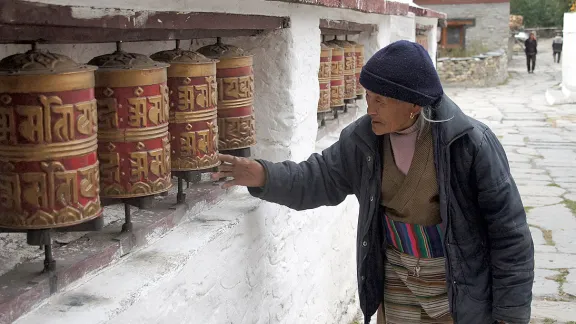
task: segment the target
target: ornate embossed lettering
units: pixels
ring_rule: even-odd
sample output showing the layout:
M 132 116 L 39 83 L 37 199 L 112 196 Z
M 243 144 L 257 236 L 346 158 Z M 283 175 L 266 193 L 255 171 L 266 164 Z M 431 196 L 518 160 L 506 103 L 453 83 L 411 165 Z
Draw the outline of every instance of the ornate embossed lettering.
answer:
M 218 127 L 216 123 L 212 122 L 207 122 L 207 126 L 208 126 L 211 132 L 211 142 L 213 146 L 213 150 L 216 151 L 218 150 Z
M 9 108 L 0 106 L 0 143 L 13 144 L 17 144 L 16 131 L 16 127 L 14 115 L 13 110 Z
M 197 146 L 199 151 L 204 154 L 207 154 L 209 150 L 209 144 L 210 138 L 209 134 L 210 130 L 201 130 L 203 131 L 198 131 L 196 132 L 197 136 Z
M 331 86 L 331 92 L 330 96 L 331 100 L 331 106 L 338 106 L 343 104 L 344 94 L 344 86 L 340 85 L 336 86 Z
M 322 90 L 320 90 L 319 108 L 323 109 L 321 110 L 328 109 L 329 109 L 330 105 L 330 90 L 328 89 Z
M 98 166 L 96 165 L 78 169 L 78 171 L 81 177 L 80 184 L 80 194 L 84 197 L 88 198 L 92 198 L 97 197 L 98 193 L 98 184 L 99 180 L 98 171 Z
M 219 147 L 222 149 L 233 149 L 247 147 L 255 143 L 254 116 L 245 116 L 243 117 L 238 117 L 218 118 L 218 122 L 219 126 L 218 129 L 223 131 L 219 135 Z
M 342 74 L 343 70 L 343 62 L 341 61 L 332 61 L 331 64 L 331 76 L 339 76 Z
M 165 162 L 164 154 L 164 150 L 163 148 L 159 148 L 159 149 L 152 150 L 148 152 L 151 158 L 150 165 L 150 172 L 151 172 L 158 177 L 164 176 L 167 172 L 167 168 Z
M 120 161 L 118 153 L 107 153 L 99 152 L 98 155 L 100 163 L 100 175 L 101 179 L 107 182 L 116 182 L 116 183 L 120 182 Z
M 91 101 L 83 102 L 76 104 L 76 110 L 82 113 L 78 116 L 77 125 L 77 129 L 80 134 L 87 135 L 92 135 L 96 133 L 97 125 L 97 109 L 96 100 Z
M 209 89 L 208 85 L 197 85 L 193 88 L 195 88 L 196 96 L 196 104 L 201 107 L 204 108 L 209 107 L 210 103 Z
M 21 136 L 22 136 L 29 141 L 35 143 L 43 143 L 45 138 L 43 123 L 43 108 L 39 106 L 19 106 L 15 109 L 19 115 L 26 118 L 18 124 L 18 129 Z
M 331 63 L 329 62 L 321 62 L 320 64 L 319 77 L 324 79 L 326 78 L 330 78 L 331 74 Z
M 218 79 L 219 83 L 218 91 L 220 99 L 223 100 L 230 98 L 238 99 L 245 98 L 249 98 L 253 97 L 254 86 L 253 83 L 253 77 L 251 74 L 250 76 L 246 76 L 231 78 L 222 78 Z
M 129 120 L 128 124 L 132 127 L 143 127 L 147 126 L 147 119 L 146 115 L 147 109 L 147 97 L 139 97 L 137 98 L 129 98 L 128 101 L 130 105 L 129 110 Z
M 21 187 L 19 175 L 13 172 L 14 166 L 10 163 L 6 163 L 0 162 L 0 206 L 4 210 L 12 210 L 18 212 L 22 212 L 21 195 Z
M 345 70 L 348 71 L 355 71 L 356 65 L 356 63 L 355 56 L 346 56 L 345 59 Z
M 194 132 L 185 132 L 180 134 L 180 155 L 185 157 L 190 156 L 196 156 L 196 149 L 195 145 L 196 139 L 196 133 Z
M 149 116 L 150 121 L 155 125 L 166 123 L 168 117 L 165 113 L 163 106 L 163 102 L 161 94 L 157 96 L 152 96 L 148 97 L 149 102 L 152 104 L 152 108 L 150 109 L 148 114 Z
M 48 197 L 49 197 L 49 208 L 54 209 L 57 207 L 56 202 L 60 203 L 62 207 L 74 204 L 78 202 L 78 191 L 76 178 L 77 172 L 75 171 L 67 171 L 62 163 L 58 162 L 42 162 L 41 165 L 42 170 L 46 173 Z
M 210 101 L 209 102 L 209 106 L 212 106 L 216 104 L 218 99 L 218 93 L 216 77 L 214 76 L 210 76 L 205 78 L 206 81 L 209 86 L 209 92 L 208 96 Z
M 170 98 L 169 96 L 170 92 L 168 86 L 164 85 L 160 85 L 160 89 L 162 97 L 162 105 L 166 119 L 168 119 L 170 108 Z
M 131 166 L 130 173 L 133 179 L 136 181 L 140 180 L 141 178 L 148 179 L 148 173 L 149 169 L 148 162 L 148 152 L 131 152 L 130 155 L 130 164 Z
M 117 100 L 114 98 L 106 98 L 104 99 L 98 99 L 97 102 L 98 127 L 98 129 L 103 130 L 108 130 L 118 128 Z
M 182 86 L 178 87 L 178 109 L 181 111 L 193 111 L 194 109 L 194 87 L 192 86 Z
M 32 206 L 32 207 L 37 208 L 47 209 L 49 204 L 48 200 L 47 189 L 47 181 L 45 173 L 40 173 L 36 172 L 34 173 L 27 173 L 21 174 L 21 178 L 23 182 L 23 193 L 24 201 Z
M 74 106 L 72 105 L 61 105 L 52 107 L 52 111 L 57 114 L 61 114 L 61 118 L 57 118 L 53 128 L 54 136 L 58 141 L 69 141 L 75 139 L 75 129 Z

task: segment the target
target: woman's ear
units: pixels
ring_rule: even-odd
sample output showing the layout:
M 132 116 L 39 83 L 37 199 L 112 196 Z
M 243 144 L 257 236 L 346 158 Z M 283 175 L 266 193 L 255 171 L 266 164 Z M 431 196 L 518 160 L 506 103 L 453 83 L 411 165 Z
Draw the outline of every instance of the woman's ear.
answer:
M 422 109 L 422 107 L 415 104 L 414 104 L 412 108 L 411 107 L 411 112 L 416 115 L 420 113 L 421 113 Z

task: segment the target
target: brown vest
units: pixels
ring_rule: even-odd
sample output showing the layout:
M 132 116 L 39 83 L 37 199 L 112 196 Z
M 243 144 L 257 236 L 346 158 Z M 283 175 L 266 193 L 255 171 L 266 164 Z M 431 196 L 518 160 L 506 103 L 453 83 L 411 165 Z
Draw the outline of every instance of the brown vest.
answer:
M 384 142 L 382 189 L 382 196 L 381 203 L 386 209 L 387 216 L 396 221 L 427 226 L 435 225 L 441 223 L 441 219 L 439 211 L 439 198 L 434 157 L 431 127 L 427 127 L 425 131 L 419 136 L 416 142 L 414 155 L 407 175 L 403 174 L 396 165 L 394 158 L 389 135 L 385 135 Z

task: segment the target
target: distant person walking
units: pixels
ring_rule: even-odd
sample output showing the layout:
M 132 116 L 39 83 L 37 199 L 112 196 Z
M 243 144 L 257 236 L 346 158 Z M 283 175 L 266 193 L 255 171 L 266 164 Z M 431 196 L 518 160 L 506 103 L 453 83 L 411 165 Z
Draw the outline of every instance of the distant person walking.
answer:
M 534 33 L 530 33 L 529 40 L 528 38 L 525 42 L 525 50 L 527 61 L 527 65 L 528 73 L 533 73 L 535 68 L 536 63 L 537 47 L 537 41 L 535 37 Z
M 552 45 L 554 60 L 555 63 L 560 63 L 562 50 L 563 46 L 563 39 L 560 33 L 557 33 L 556 37 L 553 40 Z

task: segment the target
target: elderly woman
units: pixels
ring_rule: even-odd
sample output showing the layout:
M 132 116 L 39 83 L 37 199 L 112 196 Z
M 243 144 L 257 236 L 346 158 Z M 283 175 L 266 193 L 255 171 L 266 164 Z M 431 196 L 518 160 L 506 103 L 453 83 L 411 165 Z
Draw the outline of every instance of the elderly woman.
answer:
M 378 310 L 378 322 L 391 324 L 436 323 L 486 324 L 493 323 L 530 323 L 534 260 L 534 249 L 521 198 L 510 171 L 506 155 L 496 136 L 486 125 L 465 115 L 444 93 L 438 75 L 426 50 L 418 44 L 406 41 L 398 41 L 380 50 L 368 61 L 361 74 L 360 82 L 367 90 L 368 113 L 344 129 L 339 140 L 320 154 L 313 154 L 308 160 L 298 164 L 291 161 L 277 163 L 221 155 L 223 164 L 213 178 L 233 177 L 223 186 L 243 185 L 254 196 L 298 210 L 340 204 L 348 195 L 355 194 L 360 204 L 357 238 L 357 277 L 361 308 L 367 324 Z

